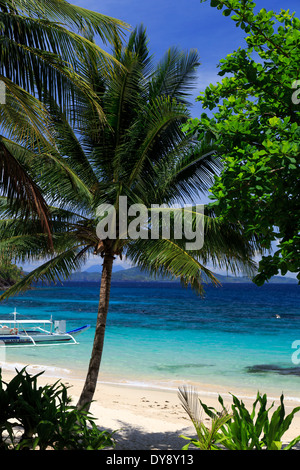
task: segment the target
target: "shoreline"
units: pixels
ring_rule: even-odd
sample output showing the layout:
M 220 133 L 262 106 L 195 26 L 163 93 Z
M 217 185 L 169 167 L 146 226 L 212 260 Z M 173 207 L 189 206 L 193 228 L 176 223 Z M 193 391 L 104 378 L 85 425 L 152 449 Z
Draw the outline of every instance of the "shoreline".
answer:
M 190 419 L 184 410 L 178 395 L 178 387 L 166 387 L 165 383 L 160 386 L 153 384 L 143 384 L 119 382 L 113 382 L 100 376 L 97 385 L 90 411 L 100 429 L 115 432 L 116 446 L 115 450 L 180 450 L 188 442 L 179 436 L 196 437 L 195 430 Z M 214 385 L 185 383 L 187 387 L 193 387 L 199 397 L 206 405 L 220 410 L 218 395 L 223 396 L 225 407 L 230 408 L 233 394 L 242 400 L 250 411 L 257 392 L 233 387 L 227 391 L 223 385 L 219 387 Z M 40 385 L 52 384 L 58 380 L 68 387 L 68 392 L 74 405 L 77 403 L 83 386 L 85 376 L 78 374 L 76 376 L 62 377 L 45 372 L 37 378 Z M 290 427 L 283 437 L 285 443 L 289 442 L 300 434 L 300 411 L 295 416 Z M 299 400 L 284 399 L 286 416 L 299 404 Z M 2 377 L 4 382 L 9 382 L 15 374 L 15 370 L 2 369 Z M 275 397 L 266 390 L 268 401 L 274 403 L 273 412 L 278 407 L 280 396 Z M 28 373 L 35 375 L 41 371 L 28 367 Z M 183 382 L 177 385 L 182 386 Z M 190 450 L 194 449 L 191 445 Z
M 216 384 L 192 380 L 167 379 L 163 380 L 159 378 L 149 377 L 144 377 L 140 379 L 132 378 L 125 379 L 115 375 L 109 375 L 100 371 L 98 379 L 98 384 L 111 386 L 143 389 L 150 390 L 177 392 L 179 387 L 184 386 L 189 386 L 197 390 L 203 396 L 216 398 L 220 395 L 228 398 L 233 394 L 242 399 L 255 399 L 258 391 L 263 394 L 267 393 L 268 399 L 278 401 L 283 392 L 285 401 L 294 403 L 300 405 L 300 396 L 294 396 L 292 391 L 288 392 L 289 394 L 280 387 L 276 388 L 266 386 L 266 389 L 259 389 L 251 385 L 244 386 L 236 384 L 231 385 L 220 382 Z M 59 380 L 62 382 L 74 382 L 83 384 L 85 380 L 87 370 L 79 369 L 71 369 L 41 364 L 9 363 L 5 361 L 1 362 L 1 355 L 0 357 L 0 369 L 2 369 L 2 374 L 15 374 L 17 368 L 18 371 L 26 367 L 27 372 L 33 375 L 43 372 L 42 376 L 54 380 Z

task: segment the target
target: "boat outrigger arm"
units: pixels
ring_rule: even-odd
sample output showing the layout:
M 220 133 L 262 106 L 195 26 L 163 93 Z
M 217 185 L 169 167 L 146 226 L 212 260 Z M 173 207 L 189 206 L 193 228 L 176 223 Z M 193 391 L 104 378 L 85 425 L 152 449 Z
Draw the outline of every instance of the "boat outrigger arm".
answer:
M 0 326 L 0 346 L 16 346 L 27 345 L 36 346 L 54 344 L 66 344 L 64 343 L 78 344 L 74 337 L 86 330 L 91 326 L 87 325 L 66 332 L 66 320 L 53 321 L 51 316 L 51 320 L 21 320 L 17 319 L 17 314 L 16 310 L 12 313 L 14 317 L 13 319 L 5 319 Z M 49 327 L 47 331 L 47 326 Z

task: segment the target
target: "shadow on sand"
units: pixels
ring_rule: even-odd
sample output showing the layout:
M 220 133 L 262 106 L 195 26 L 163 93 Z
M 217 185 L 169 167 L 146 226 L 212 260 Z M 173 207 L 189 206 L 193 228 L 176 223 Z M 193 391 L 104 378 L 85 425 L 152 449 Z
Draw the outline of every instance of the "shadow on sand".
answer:
M 108 429 L 106 427 L 105 431 L 114 432 L 114 438 L 116 442 L 115 450 L 159 450 L 163 451 L 174 450 L 181 450 L 183 446 L 188 442 L 179 436 L 182 434 L 189 437 L 195 437 L 190 434 L 190 428 L 185 428 L 175 432 L 146 432 L 143 428 L 131 426 L 121 420 L 118 422 L 119 426 L 116 430 Z M 101 431 L 105 429 L 100 427 Z

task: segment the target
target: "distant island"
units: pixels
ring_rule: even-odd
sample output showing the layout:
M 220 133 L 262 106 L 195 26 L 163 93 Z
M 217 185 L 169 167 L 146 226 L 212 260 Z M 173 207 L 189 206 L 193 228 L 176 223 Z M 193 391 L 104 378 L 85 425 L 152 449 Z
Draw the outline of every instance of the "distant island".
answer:
M 125 269 L 117 266 L 112 275 L 112 282 L 153 282 L 157 281 L 162 282 L 180 282 L 175 279 L 174 280 L 160 276 L 156 278 L 136 267 Z M 90 268 L 86 271 L 73 273 L 69 280 L 73 282 L 98 282 L 101 278 L 101 265 L 97 270 L 94 268 Z M 223 284 L 228 283 L 252 283 L 251 279 L 245 276 L 230 276 L 215 274 L 216 278 Z M 294 284 L 298 282 L 297 279 L 279 276 L 275 276 L 268 282 L 272 284 L 277 283 Z

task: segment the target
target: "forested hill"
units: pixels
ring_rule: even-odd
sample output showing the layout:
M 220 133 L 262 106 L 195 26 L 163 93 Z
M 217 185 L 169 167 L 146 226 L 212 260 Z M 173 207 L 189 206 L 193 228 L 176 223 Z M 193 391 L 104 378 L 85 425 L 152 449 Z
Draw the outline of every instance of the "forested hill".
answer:
M 15 264 L 11 264 L 10 262 L 3 261 L 1 262 L 0 263 L 0 290 L 6 289 L 21 279 L 23 271 L 22 268 L 17 267 Z
M 146 272 L 142 271 L 136 267 L 127 269 L 123 269 L 112 274 L 112 282 L 142 282 L 159 281 L 161 282 L 166 281 L 170 281 L 170 279 L 167 279 L 160 276 L 155 279 Z M 71 277 L 70 281 L 87 282 L 96 282 L 100 281 L 101 277 L 101 273 L 100 270 L 96 272 L 91 272 L 87 271 L 74 273 Z M 240 277 L 228 276 L 216 274 L 216 276 L 222 284 L 225 283 L 251 283 L 252 281 L 248 278 L 244 276 Z M 297 280 L 289 277 L 274 276 L 268 283 L 297 283 Z

